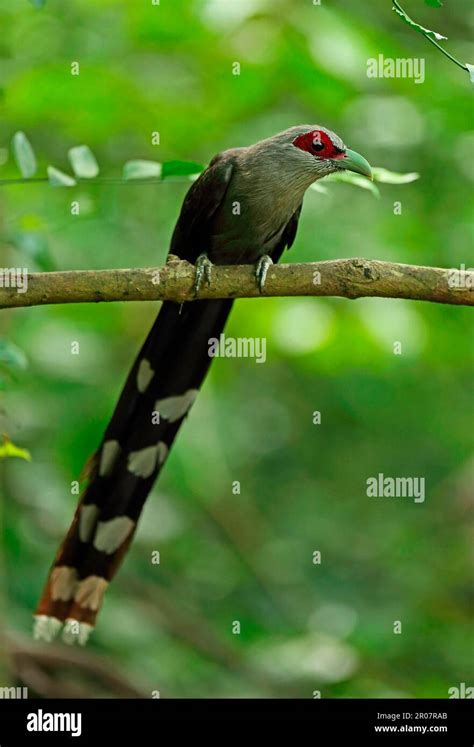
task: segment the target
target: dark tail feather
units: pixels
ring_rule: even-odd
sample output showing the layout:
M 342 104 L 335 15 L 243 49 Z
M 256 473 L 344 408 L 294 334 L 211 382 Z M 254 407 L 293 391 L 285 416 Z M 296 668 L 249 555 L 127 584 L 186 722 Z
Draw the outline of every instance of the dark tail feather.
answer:
M 67 642 L 85 643 L 101 606 L 105 590 L 118 569 L 134 534 L 143 505 L 164 462 L 178 430 L 193 402 L 210 364 L 209 338 L 218 338 L 223 329 L 232 305 L 230 300 L 211 300 L 184 304 L 164 303 L 129 375 L 101 444 L 92 462 L 89 483 L 81 498 L 69 531 L 57 554 L 35 615 L 35 637 L 51 641 L 64 624 L 63 637 Z

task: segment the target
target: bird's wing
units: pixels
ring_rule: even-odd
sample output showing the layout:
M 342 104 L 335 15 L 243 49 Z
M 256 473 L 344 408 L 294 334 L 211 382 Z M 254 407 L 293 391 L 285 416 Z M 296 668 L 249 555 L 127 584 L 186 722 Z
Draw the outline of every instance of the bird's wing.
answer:
M 302 202 L 295 211 L 283 231 L 280 241 L 270 255 L 275 263 L 278 262 L 285 248 L 290 249 L 294 242 L 297 233 L 298 223 L 302 208 Z
M 194 263 L 200 254 L 208 251 L 213 218 L 223 201 L 231 180 L 235 163 L 235 157 L 232 151 L 227 151 L 216 156 L 211 162 L 209 166 L 192 185 L 186 196 L 171 240 L 170 253 L 188 261 Z

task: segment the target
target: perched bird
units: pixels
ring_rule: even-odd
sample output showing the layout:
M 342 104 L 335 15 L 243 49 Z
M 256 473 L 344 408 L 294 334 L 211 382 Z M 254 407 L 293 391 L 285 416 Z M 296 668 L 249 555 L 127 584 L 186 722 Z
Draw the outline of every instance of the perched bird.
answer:
M 71 527 L 57 554 L 35 615 L 35 637 L 51 641 L 62 627 L 65 642 L 84 644 L 94 624 L 106 590 L 122 561 L 132 540 L 146 499 L 164 463 L 181 424 L 192 406 L 210 364 L 209 339 L 219 338 L 231 309 L 233 300 L 196 300 L 182 304 L 164 301 L 156 320 L 131 370 L 112 417 L 90 467 L 89 482 L 79 502 Z M 203 281 L 211 282 L 212 264 L 256 264 L 256 283 L 263 289 L 268 269 L 294 241 L 305 192 L 313 182 L 333 172 L 349 170 L 371 178 L 371 167 L 362 156 L 347 148 L 336 134 L 319 125 L 304 125 L 291 128 L 251 146 L 229 149 L 217 155 L 187 192 L 171 241 L 170 253 L 196 265 L 195 288 L 197 296 Z

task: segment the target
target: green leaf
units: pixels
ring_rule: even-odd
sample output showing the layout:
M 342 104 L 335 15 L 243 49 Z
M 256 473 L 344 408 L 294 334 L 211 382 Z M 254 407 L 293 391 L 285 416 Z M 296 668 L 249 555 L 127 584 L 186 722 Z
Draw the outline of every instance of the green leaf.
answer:
M 47 171 L 49 182 L 52 186 L 58 186 L 71 187 L 76 185 L 75 179 L 69 175 L 64 173 L 52 166 L 48 166 Z
M 30 4 L 34 6 L 35 8 L 39 8 L 44 7 L 45 3 L 46 5 L 46 0 L 29 0 Z
M 68 152 L 68 157 L 75 175 L 77 178 L 90 179 L 99 175 L 99 167 L 95 156 L 87 145 L 82 145 L 70 149 Z
M 417 31 L 430 38 L 437 41 L 447 39 L 447 37 L 436 32 L 428 29 L 413 21 L 405 12 L 398 8 L 394 7 L 391 9 L 398 14 L 409 26 L 413 28 Z
M 5 435 L 3 437 L 3 444 L 0 444 L 0 458 L 8 458 L 12 457 L 19 458 L 23 459 L 27 461 L 31 461 L 31 455 L 28 450 L 22 448 L 17 446 Z
M 417 172 L 401 173 L 393 172 L 382 167 L 372 167 L 372 170 L 374 181 L 382 183 L 395 184 L 408 184 L 420 178 L 420 176 Z
M 178 160 L 173 160 L 169 161 L 165 161 L 162 165 L 162 171 L 161 175 L 163 179 L 176 176 L 193 176 L 198 175 L 206 168 L 203 165 L 195 162 L 182 161 Z
M 27 368 L 28 364 L 27 358 L 23 350 L 8 340 L 0 340 L 0 365 L 4 366 L 4 367 L 16 370 L 24 370 Z
M 53 271 L 57 268 L 51 256 L 47 239 L 40 233 L 33 231 L 18 231 L 12 233 L 9 237 L 11 243 L 33 262 L 34 268 L 43 271 Z
M 466 66 L 470 76 L 470 79 L 471 83 L 474 83 L 474 65 L 473 65 L 466 63 Z
M 379 190 L 375 184 L 367 178 L 349 171 L 341 171 L 329 175 L 325 177 L 325 181 L 348 183 L 366 190 L 370 191 L 375 197 L 379 198 L 380 194 Z
M 125 163 L 123 171 L 123 177 L 128 180 L 137 179 L 160 178 L 162 171 L 162 164 L 156 161 L 144 160 L 132 160 Z
M 30 178 L 36 173 L 37 167 L 36 158 L 32 146 L 24 133 L 20 131 L 13 136 L 12 144 L 14 156 L 21 173 L 24 178 Z
M 440 1 L 442 0 L 425 0 L 425 3 L 430 6 L 435 8 L 439 8 L 443 6 L 443 3 Z

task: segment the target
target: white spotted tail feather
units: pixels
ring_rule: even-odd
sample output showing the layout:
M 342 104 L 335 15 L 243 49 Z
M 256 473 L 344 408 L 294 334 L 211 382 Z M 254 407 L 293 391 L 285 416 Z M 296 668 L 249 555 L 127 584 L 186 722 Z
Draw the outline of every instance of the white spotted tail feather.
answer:
M 82 495 L 69 531 L 58 552 L 36 612 L 34 631 L 35 638 L 49 642 L 62 630 L 62 641 L 83 645 L 90 635 L 103 602 L 106 589 L 117 571 L 133 538 L 144 503 L 166 459 L 177 432 L 193 403 L 211 360 L 208 355 L 208 339 L 219 335 L 233 302 L 227 301 L 205 301 L 187 305 L 181 310 L 178 304 L 164 304 L 130 374 L 98 451 L 91 465 L 88 483 Z

